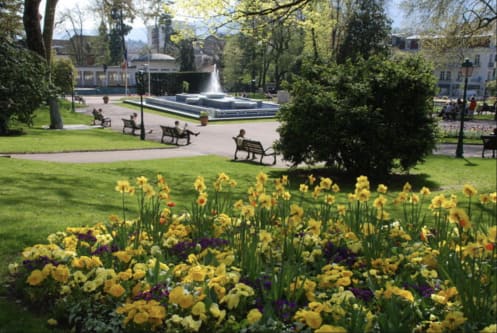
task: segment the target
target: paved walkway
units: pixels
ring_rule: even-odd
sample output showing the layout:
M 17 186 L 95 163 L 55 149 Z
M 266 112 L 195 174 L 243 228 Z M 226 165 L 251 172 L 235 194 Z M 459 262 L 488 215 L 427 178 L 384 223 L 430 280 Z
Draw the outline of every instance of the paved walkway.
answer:
M 216 155 L 229 158 L 233 158 L 235 146 L 232 137 L 237 135 L 241 127 L 247 131 L 247 137 L 254 138 L 262 142 L 263 146 L 268 147 L 278 138 L 277 128 L 279 124 L 275 121 L 232 124 L 228 123 L 218 124 L 212 122 L 205 126 L 201 126 L 196 120 L 188 121 L 188 127 L 195 132 L 200 132 L 199 136 L 193 137 L 190 145 L 178 146 L 152 149 L 91 152 L 79 152 L 36 154 L 11 154 L 10 157 L 14 158 L 74 163 L 110 162 L 128 160 L 140 160 L 209 155 Z M 85 97 L 88 108 L 80 111 L 90 114 L 93 108 L 102 108 L 105 116 L 112 119 L 112 130 L 122 131 L 122 123 L 121 118 L 129 118 L 134 111 L 116 104 L 120 97 L 112 96 L 109 104 L 103 104 L 101 96 L 90 96 Z M 160 141 L 161 135 L 160 125 L 168 125 L 173 126 L 175 119 L 164 115 L 145 113 L 144 117 L 146 131 L 152 130 L 151 134 L 146 133 L 146 140 Z M 481 157 L 481 145 L 464 145 L 464 157 Z M 455 156 L 456 145 L 439 145 L 434 153 L 444 155 Z M 276 167 L 287 167 L 291 165 L 278 156 Z M 495 126 L 495 122 L 488 122 L 485 126 Z M 72 126 L 73 129 L 84 128 L 87 126 Z M 263 162 L 270 163 L 273 159 L 267 158 Z M 482 125 L 469 123 L 466 126 L 476 126 Z M 243 157 L 244 153 L 238 156 Z M 137 140 L 141 139 L 137 135 Z

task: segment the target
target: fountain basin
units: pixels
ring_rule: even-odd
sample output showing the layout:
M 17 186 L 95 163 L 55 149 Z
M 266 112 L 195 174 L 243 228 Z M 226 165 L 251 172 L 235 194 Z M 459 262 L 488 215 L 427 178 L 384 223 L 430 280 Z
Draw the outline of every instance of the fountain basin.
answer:
M 199 117 L 201 112 L 207 112 L 210 119 L 258 118 L 274 117 L 279 109 L 279 105 L 274 103 L 257 101 L 246 98 L 238 98 L 222 93 L 215 93 L 215 98 L 211 98 L 202 92 L 201 94 L 179 94 L 175 96 L 150 97 L 145 100 L 146 104 L 166 109 L 168 111 L 177 113 L 188 116 Z

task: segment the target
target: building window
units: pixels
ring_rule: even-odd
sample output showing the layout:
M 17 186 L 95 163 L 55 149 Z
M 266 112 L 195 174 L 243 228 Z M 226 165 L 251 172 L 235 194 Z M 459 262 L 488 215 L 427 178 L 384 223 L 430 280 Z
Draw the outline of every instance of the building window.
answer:
M 439 80 L 443 81 L 444 79 L 445 81 L 445 72 L 443 71 L 440 72 Z
M 462 79 L 462 73 L 463 72 L 459 71 L 457 77 L 457 81 L 461 81 Z
M 475 55 L 474 64 L 474 66 L 480 66 L 480 55 Z
M 448 81 L 452 80 L 451 79 L 451 73 L 452 72 L 448 71 L 447 70 L 445 79 Z

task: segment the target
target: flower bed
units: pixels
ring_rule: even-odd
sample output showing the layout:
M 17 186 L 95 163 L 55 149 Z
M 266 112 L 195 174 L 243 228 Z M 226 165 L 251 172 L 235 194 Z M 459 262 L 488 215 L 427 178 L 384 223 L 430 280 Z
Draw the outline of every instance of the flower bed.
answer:
M 415 193 L 407 183 L 397 196 L 389 195 L 387 187 L 381 184 L 373 193 L 367 177 L 358 177 L 354 192 L 342 196 L 338 185 L 328 178 L 315 179 L 312 175 L 294 194 L 289 189 L 287 176 L 269 183 L 266 173 L 257 174 L 255 184 L 248 189 L 246 198 L 235 200 L 230 189 L 237 183 L 222 172 L 209 192 L 202 176 L 192 184 L 198 193 L 189 212 L 177 212 L 164 178 L 159 175 L 154 183 L 143 177 L 137 178 L 134 187 L 127 181 L 118 181 L 116 188 L 123 200 L 122 217 L 111 216 L 108 222 L 85 227 L 72 227 L 48 236 L 48 244 L 37 244 L 23 250 L 21 262 L 9 264 L 14 292 L 33 306 L 51 312 L 50 324 L 68 327 L 80 332 L 368 332 L 495 332 L 497 295 L 496 267 L 497 263 L 495 218 L 497 193 L 480 194 L 470 185 L 464 185 L 465 199 L 458 202 L 456 195 L 432 195 L 426 187 Z M 127 206 L 131 195 L 138 201 L 139 213 L 133 220 L 127 215 Z M 401 212 L 400 216 L 393 216 L 393 211 Z
M 490 125 L 474 124 L 464 124 L 464 130 L 463 134 L 466 139 L 476 139 L 480 140 L 481 135 L 490 135 L 493 131 L 494 127 Z M 449 123 L 443 124 L 439 127 L 439 133 L 441 138 L 457 138 L 459 134 L 460 129 L 460 125 L 457 121 L 453 123 Z

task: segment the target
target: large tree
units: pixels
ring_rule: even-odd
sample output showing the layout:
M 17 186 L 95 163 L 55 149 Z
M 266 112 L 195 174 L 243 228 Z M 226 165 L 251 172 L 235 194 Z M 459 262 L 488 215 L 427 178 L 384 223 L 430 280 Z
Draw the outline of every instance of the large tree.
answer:
M 483 31 L 488 31 L 492 26 L 495 32 L 495 24 L 497 20 L 497 8 L 495 0 L 447 0 L 443 1 L 437 0 L 403 0 L 402 5 L 409 17 L 413 19 L 415 23 L 420 23 L 423 29 L 433 28 L 433 30 L 437 29 L 440 35 L 441 30 L 445 30 L 449 32 L 455 28 L 464 26 L 466 31 L 476 33 Z
M 41 16 L 39 13 L 39 7 L 41 0 L 25 0 L 24 5 L 23 22 L 26 34 L 26 42 L 28 48 L 38 54 L 46 60 L 48 66 L 50 66 L 52 53 L 51 48 L 53 36 L 55 16 L 55 11 L 57 3 L 57 0 L 47 0 L 46 2 L 43 32 L 41 29 Z M 50 129 L 63 129 L 63 124 L 62 119 L 60 114 L 55 91 L 53 91 L 47 98 L 50 111 Z M 46 79 L 49 84 L 51 80 L 49 71 Z
M 366 60 L 358 60 L 355 64 L 350 61 L 338 66 L 313 66 L 306 69 L 304 77 L 294 82 L 291 88 L 293 99 L 291 103 L 282 107 L 279 117 L 281 122 L 279 130 L 280 138 L 277 145 L 285 159 L 295 164 L 325 162 L 327 166 L 337 168 L 356 175 L 364 174 L 381 177 L 387 175 L 396 167 L 407 170 L 430 154 L 435 144 L 434 123 L 431 117 L 432 101 L 436 87 L 431 65 L 420 57 L 405 57 L 389 59 L 374 56 Z

